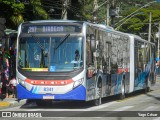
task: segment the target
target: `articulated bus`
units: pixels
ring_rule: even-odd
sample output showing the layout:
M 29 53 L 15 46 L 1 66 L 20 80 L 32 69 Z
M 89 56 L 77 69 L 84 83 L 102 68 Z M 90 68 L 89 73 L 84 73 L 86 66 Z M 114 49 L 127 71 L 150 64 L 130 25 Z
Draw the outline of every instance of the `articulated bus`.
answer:
M 46 100 L 50 101 L 69 100 L 92 101 L 96 105 L 101 104 L 101 98 L 113 95 L 116 95 L 123 99 L 125 95 L 142 89 L 149 91 L 151 85 L 155 84 L 155 44 L 147 41 L 138 36 L 117 31 L 110 27 L 103 25 L 86 22 L 66 20 L 44 20 L 40 21 L 31 21 L 22 23 L 18 28 L 17 45 L 16 67 L 17 91 L 17 99 L 24 99 L 35 100 L 38 105 L 43 105 Z

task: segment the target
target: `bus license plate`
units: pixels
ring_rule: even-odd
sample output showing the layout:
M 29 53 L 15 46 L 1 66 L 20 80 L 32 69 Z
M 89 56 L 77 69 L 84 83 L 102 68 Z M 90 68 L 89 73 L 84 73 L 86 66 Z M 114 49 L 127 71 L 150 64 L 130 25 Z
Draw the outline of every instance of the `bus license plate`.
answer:
M 45 95 L 44 94 L 43 99 L 54 99 L 54 96 L 50 95 Z

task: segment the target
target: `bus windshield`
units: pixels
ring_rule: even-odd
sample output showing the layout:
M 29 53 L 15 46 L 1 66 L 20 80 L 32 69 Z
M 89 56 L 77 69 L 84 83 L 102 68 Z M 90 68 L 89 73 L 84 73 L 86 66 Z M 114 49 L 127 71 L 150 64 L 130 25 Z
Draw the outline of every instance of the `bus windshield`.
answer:
M 83 46 L 83 41 L 82 37 L 72 36 L 69 34 L 67 34 L 65 35 L 53 37 L 40 37 L 32 35 L 28 37 L 21 37 L 19 41 L 18 62 L 18 67 L 19 67 L 24 70 L 29 71 L 42 71 L 55 72 L 66 71 L 70 71 L 81 68 L 83 65 Z

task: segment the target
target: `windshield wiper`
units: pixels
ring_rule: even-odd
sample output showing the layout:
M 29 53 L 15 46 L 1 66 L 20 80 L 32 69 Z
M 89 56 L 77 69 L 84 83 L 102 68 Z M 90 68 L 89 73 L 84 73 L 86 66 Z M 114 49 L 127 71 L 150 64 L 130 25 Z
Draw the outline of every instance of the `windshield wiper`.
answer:
M 46 57 L 45 49 L 40 42 L 39 38 L 35 37 L 37 36 L 31 35 L 33 37 L 40 48 L 41 50 L 41 55 L 42 55 L 40 63 L 40 68 L 43 68 L 45 65 L 45 58 L 43 57 Z M 45 53 L 45 54 L 44 55 L 44 53 Z
M 39 38 L 35 37 L 37 36 L 31 35 L 35 40 L 36 42 L 43 51 L 45 50 L 43 46 L 41 44 L 39 40 Z
M 58 49 L 61 44 L 70 36 L 70 34 L 66 34 L 68 35 L 65 35 L 65 37 L 61 39 L 59 44 L 54 48 L 57 49 Z

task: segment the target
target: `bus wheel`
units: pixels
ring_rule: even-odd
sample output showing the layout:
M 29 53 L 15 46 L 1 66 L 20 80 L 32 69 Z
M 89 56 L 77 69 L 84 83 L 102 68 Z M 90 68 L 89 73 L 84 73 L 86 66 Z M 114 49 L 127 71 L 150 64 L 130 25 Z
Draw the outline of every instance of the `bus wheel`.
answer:
M 150 81 L 151 78 L 150 75 L 146 82 L 146 84 L 145 82 L 146 86 L 144 90 L 145 94 L 146 93 L 151 91 L 150 86 L 151 86 L 151 82 Z
M 102 91 L 102 87 L 100 86 L 102 86 L 100 82 L 96 89 L 96 93 L 97 99 L 94 100 L 94 105 L 96 106 L 101 105 L 102 102 L 101 97 Z
M 120 101 L 121 100 L 125 98 L 125 87 L 124 80 L 121 85 L 121 92 L 119 96 Z

